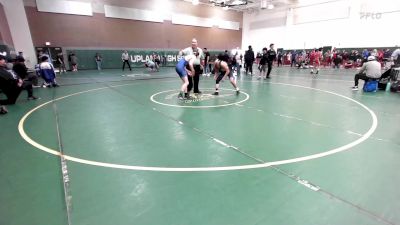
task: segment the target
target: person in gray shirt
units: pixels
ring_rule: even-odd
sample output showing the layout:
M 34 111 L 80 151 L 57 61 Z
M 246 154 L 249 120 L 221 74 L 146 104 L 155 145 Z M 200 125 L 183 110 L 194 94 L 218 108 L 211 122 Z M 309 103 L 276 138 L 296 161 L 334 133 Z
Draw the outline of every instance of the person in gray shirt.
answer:
M 368 61 L 364 63 L 360 70 L 358 74 L 356 74 L 354 78 L 355 84 L 352 88 L 354 91 L 358 90 L 358 85 L 359 79 L 361 79 L 367 82 L 370 79 L 377 79 L 381 77 L 381 64 L 378 62 L 376 60 L 374 56 L 369 56 L 368 59 Z
M 197 46 L 197 40 L 193 37 L 191 47 L 190 47 L 184 49 L 179 52 L 179 56 L 195 55 L 193 54 L 198 53 L 198 54 L 193 64 L 194 65 L 195 73 L 193 77 L 188 77 L 189 79 L 189 84 L 187 88 L 187 92 L 190 93 L 190 92 L 193 87 L 195 95 L 196 94 L 201 94 L 201 92 L 199 89 L 199 79 L 201 74 L 202 74 L 204 63 L 204 57 L 203 50 Z
M 395 67 L 399 67 L 400 65 L 400 48 L 396 49 L 393 53 L 392 52 L 391 59 L 394 63 Z
M 127 64 L 131 72 L 131 69 L 132 71 L 129 61 L 129 56 L 128 51 L 125 50 L 122 54 L 121 59 L 122 59 L 123 65 L 122 69 L 124 72 L 125 66 L 125 64 Z
M 98 53 L 96 53 L 95 58 L 95 60 L 97 67 L 98 70 L 102 70 L 102 60 L 103 60 L 101 55 Z

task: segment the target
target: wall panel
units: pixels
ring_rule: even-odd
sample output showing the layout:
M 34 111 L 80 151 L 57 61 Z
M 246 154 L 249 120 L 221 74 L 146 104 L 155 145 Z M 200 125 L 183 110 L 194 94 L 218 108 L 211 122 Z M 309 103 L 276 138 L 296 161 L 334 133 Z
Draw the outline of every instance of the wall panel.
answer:
M 163 23 L 156 23 L 132 20 L 111 18 L 107 18 L 102 14 L 93 13 L 93 17 L 86 17 L 71 15 L 39 12 L 33 7 L 26 7 L 26 11 L 35 47 L 36 46 L 43 46 L 46 41 L 50 41 L 54 46 L 112 48 L 182 48 L 190 46 L 191 40 L 194 37 L 198 39 L 199 47 L 207 47 L 213 49 L 231 49 L 241 45 L 241 31 L 220 29 L 215 27 L 208 28 L 178 25 L 172 24 L 170 20 Z
M 0 2 L 0 44 L 4 45 L 8 45 L 13 46 L 13 42 L 9 26 L 5 13 L 3 5 Z
M 130 8 L 105 5 L 104 7 L 105 11 L 105 17 L 112 18 L 128 19 L 135 20 L 154 22 L 163 22 L 163 17 L 153 11 L 147 10 L 142 10 Z
M 79 2 L 73 1 L 51 0 L 36 0 L 38 10 L 42 12 L 47 12 L 60 13 L 78 15 L 82 15 L 91 16 L 93 15 L 92 11 L 92 7 L 91 3 Z

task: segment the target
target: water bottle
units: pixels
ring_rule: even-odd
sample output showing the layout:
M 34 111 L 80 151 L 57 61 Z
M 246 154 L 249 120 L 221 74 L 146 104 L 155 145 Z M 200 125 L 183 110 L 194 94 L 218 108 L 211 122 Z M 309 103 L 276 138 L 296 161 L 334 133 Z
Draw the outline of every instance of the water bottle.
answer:
M 390 91 L 391 84 L 390 79 L 387 83 L 385 91 L 387 92 Z

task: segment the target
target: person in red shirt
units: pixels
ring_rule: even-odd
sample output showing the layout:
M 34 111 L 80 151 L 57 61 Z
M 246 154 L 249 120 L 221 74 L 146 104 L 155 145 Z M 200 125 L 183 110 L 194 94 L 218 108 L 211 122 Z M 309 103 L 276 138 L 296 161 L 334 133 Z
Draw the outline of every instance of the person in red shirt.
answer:
M 320 73 L 319 72 L 320 63 L 322 59 L 322 48 L 314 50 L 310 53 L 310 65 L 314 66 L 311 69 L 311 74 L 315 73 L 314 72 L 314 68 L 316 68 L 316 74 Z
M 378 50 L 378 57 L 377 57 L 379 62 L 382 64 L 383 62 L 384 53 L 383 49 L 379 49 L 381 50 Z
M 314 63 L 315 55 L 316 50 L 314 48 L 309 54 L 308 56 L 309 60 L 309 64 L 311 69 L 311 73 L 313 73 L 313 67 Z
M 326 66 L 330 67 L 332 62 L 331 55 L 331 53 L 329 49 L 324 55 L 325 65 L 323 66 L 327 67 Z

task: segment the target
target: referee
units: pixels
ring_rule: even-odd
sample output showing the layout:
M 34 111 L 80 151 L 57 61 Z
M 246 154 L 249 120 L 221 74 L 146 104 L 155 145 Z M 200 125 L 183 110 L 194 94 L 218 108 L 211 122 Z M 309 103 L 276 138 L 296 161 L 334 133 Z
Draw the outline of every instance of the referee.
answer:
M 194 66 L 195 73 L 193 77 L 189 76 L 188 78 L 189 84 L 187 87 L 187 93 L 191 93 L 190 92 L 194 87 L 194 93 L 197 94 L 201 94 L 201 92 L 199 89 L 199 80 L 200 76 L 203 72 L 204 58 L 203 50 L 197 46 L 197 40 L 193 37 L 191 47 L 186 48 L 182 50 L 179 52 L 179 56 L 193 55 L 196 51 L 199 54 L 193 64 Z

